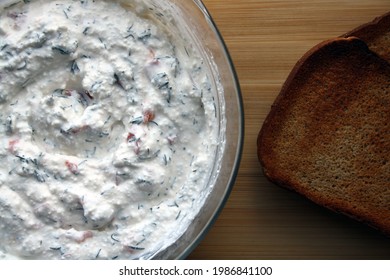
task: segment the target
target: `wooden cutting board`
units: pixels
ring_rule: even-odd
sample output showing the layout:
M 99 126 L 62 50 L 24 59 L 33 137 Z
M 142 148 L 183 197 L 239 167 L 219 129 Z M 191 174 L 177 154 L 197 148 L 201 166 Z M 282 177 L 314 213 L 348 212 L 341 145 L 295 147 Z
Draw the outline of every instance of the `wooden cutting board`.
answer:
M 224 209 L 214 225 L 200 244 L 188 258 L 193 259 L 390 259 L 390 239 L 367 227 L 315 205 L 296 194 L 269 183 L 262 174 L 256 153 L 256 138 L 264 119 L 288 74 L 297 60 L 309 49 L 323 40 L 338 36 L 390 10 L 390 0 L 235 0 L 203 0 L 223 37 L 231 55 L 240 81 L 244 104 L 245 118 L 245 138 L 243 155 L 241 165 L 233 191 Z

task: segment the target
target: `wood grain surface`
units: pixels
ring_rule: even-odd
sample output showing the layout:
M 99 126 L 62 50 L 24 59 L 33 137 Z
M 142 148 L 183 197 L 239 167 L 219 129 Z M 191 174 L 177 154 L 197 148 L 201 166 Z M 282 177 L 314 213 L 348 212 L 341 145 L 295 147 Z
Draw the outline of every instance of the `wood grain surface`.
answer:
M 287 76 L 298 59 L 309 49 L 323 40 L 338 36 L 390 10 L 390 0 L 290 0 L 203 0 L 224 39 L 234 63 L 238 75 L 244 102 L 245 122 L 245 137 L 242 161 L 235 186 L 224 209 L 213 226 L 199 246 L 189 255 L 188 259 L 364 259 L 390 259 L 390 239 L 371 229 L 347 218 L 330 212 L 308 201 L 296 194 L 276 186 L 266 180 L 262 173 L 256 154 L 256 138 L 264 119 Z

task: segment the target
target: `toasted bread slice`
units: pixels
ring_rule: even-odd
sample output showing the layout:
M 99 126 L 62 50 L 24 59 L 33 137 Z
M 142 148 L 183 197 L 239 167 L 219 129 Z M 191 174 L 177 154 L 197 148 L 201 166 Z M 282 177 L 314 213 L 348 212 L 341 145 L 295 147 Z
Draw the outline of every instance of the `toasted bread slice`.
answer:
M 317 45 L 302 57 L 297 63 L 283 86 L 264 123 L 257 139 L 258 157 L 263 168 L 264 173 L 272 182 L 298 192 L 318 204 L 366 223 L 390 235 L 390 64 L 369 50 L 366 44 L 358 38 L 336 38 Z
M 362 25 L 343 35 L 345 37 L 349 37 L 353 36 L 362 39 L 368 46 L 371 50 L 375 52 L 384 59 L 390 62 L 390 12 L 389 12 L 376 18 L 372 21 Z

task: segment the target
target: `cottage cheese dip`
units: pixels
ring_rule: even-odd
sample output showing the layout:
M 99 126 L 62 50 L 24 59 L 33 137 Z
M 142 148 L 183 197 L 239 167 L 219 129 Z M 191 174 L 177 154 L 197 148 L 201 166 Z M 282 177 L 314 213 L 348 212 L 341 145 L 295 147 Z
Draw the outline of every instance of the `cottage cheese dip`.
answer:
M 201 55 L 195 47 L 169 29 L 174 19 L 146 1 L 60 0 L 25 0 L 21 1 L 6 1 L 0 9 L 0 258 L 39 259 L 147 259 L 174 242 L 184 232 L 204 203 L 210 188 L 208 184 L 218 144 L 218 114 L 214 99 L 213 87 Z

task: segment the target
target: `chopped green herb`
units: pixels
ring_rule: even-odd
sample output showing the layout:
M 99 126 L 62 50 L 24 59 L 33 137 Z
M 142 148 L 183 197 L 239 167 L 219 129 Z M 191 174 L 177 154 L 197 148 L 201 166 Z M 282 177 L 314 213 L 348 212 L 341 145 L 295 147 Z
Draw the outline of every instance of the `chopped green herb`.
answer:
M 127 246 L 132 250 L 145 250 L 145 248 L 134 246 Z
M 71 66 L 71 72 L 74 74 L 78 73 L 79 71 L 80 73 L 80 70 L 76 61 L 77 60 L 73 60 Z
M 102 249 L 99 249 L 95 257 L 95 259 L 99 259 L 98 258 Z
M 68 55 L 72 53 L 72 51 L 64 47 L 60 46 L 53 46 L 52 48 L 53 50 L 58 52 L 63 55 Z

